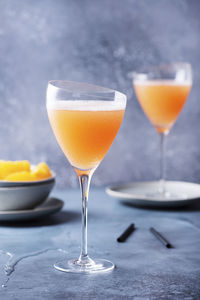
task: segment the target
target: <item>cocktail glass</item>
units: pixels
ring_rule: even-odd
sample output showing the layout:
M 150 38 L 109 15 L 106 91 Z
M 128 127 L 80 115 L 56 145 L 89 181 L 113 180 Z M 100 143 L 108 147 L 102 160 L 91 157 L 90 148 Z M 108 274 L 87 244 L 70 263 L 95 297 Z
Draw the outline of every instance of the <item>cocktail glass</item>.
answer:
M 126 96 L 120 92 L 106 88 L 88 84 L 68 81 L 49 81 L 47 91 L 47 111 L 51 126 L 58 142 L 61 148 L 77 175 L 80 183 L 82 198 L 82 223 L 81 246 L 81 252 L 79 258 L 75 260 L 64 261 L 54 264 L 55 268 L 61 271 L 77 273 L 92 273 L 105 272 L 113 269 L 115 265 L 111 262 L 103 259 L 92 259 L 88 256 L 87 247 L 87 213 L 88 195 L 91 177 L 110 147 L 116 136 L 122 122 L 126 105 Z
M 164 178 L 165 170 L 165 140 L 182 109 L 191 89 L 192 83 L 192 69 L 190 64 L 186 63 L 173 63 L 171 64 L 164 64 L 151 67 L 142 71 L 133 73 L 133 84 L 136 95 L 141 106 L 144 112 L 157 131 L 160 137 L 160 150 L 161 154 L 160 173 L 160 182 L 158 190 L 152 193 L 147 195 L 148 197 L 169 199 L 171 198 L 175 199 L 180 198 L 180 194 L 173 194 L 167 191 Z

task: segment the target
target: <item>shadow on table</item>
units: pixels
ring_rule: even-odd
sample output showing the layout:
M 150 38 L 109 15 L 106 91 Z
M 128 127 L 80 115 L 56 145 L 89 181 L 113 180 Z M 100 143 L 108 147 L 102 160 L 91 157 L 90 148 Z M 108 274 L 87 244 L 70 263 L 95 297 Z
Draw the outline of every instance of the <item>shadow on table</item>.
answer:
M 162 211 L 166 211 L 173 212 L 171 211 L 178 212 L 191 212 L 200 211 L 200 199 L 195 199 L 195 201 L 188 205 L 176 207 L 163 207 L 151 206 L 137 205 L 132 203 L 128 201 L 120 201 L 121 204 L 127 206 L 134 208 L 150 210 Z
M 31 227 L 50 226 L 58 225 L 60 224 L 76 222 L 77 220 L 81 220 L 81 214 L 77 212 L 73 211 L 64 211 L 64 210 L 59 212 L 54 215 L 48 216 L 42 218 L 30 220 L 16 221 L 4 221 L 0 222 L 0 226 L 3 227 L 3 226 L 18 227 Z

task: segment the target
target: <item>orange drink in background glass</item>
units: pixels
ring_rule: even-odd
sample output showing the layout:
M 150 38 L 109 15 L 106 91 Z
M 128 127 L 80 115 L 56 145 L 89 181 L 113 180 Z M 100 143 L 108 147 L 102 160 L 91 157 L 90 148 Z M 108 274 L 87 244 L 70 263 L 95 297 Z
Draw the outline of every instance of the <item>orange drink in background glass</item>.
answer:
M 180 195 L 173 195 L 168 192 L 165 185 L 164 176 L 164 149 L 165 151 L 164 143 L 165 139 L 181 111 L 188 97 L 192 84 L 192 70 L 190 64 L 186 63 L 176 63 L 172 64 L 165 64 L 152 67 L 140 72 L 134 72 L 133 86 L 138 100 L 144 112 L 152 124 L 153 124 L 160 136 L 161 144 L 161 149 L 160 182 L 159 189 L 154 193 L 150 195 L 148 193 L 147 197 L 166 199 L 175 198 L 175 199 L 180 197 Z
M 79 258 L 75 260 L 62 261 L 55 264 L 55 268 L 63 272 L 82 273 L 97 273 L 110 271 L 114 268 L 114 264 L 108 260 L 102 259 L 92 259 L 88 256 L 87 249 L 87 211 L 88 195 L 91 177 L 95 170 L 106 154 L 115 138 L 122 122 L 126 105 L 126 96 L 119 92 L 109 89 L 93 85 L 68 81 L 50 81 L 47 90 L 47 110 L 51 126 L 58 142 L 65 155 L 77 174 L 80 183 L 82 199 L 82 221 L 81 244 L 81 252 Z
M 152 81 L 148 81 L 143 83 L 135 81 L 134 86 L 137 97 L 143 110 L 151 122 L 155 127 L 159 133 L 165 133 L 167 134 L 176 120 L 187 98 L 191 88 L 191 82 L 187 82 L 182 84 L 174 82 L 173 80 L 156 80 Z

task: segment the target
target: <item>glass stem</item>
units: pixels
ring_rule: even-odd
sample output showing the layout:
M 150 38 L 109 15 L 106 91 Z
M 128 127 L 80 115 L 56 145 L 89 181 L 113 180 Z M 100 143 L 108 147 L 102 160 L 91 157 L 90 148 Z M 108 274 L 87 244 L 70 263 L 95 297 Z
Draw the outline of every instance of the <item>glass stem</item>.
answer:
M 164 195 L 166 191 L 165 186 L 165 154 L 166 138 L 167 134 L 165 133 L 160 133 L 160 189 L 159 187 L 160 192 Z
M 91 175 L 86 175 L 84 174 L 79 176 L 79 180 L 81 189 L 82 201 L 82 221 L 81 240 L 81 255 L 80 253 L 79 261 L 80 261 L 87 264 L 89 259 L 88 257 L 87 250 L 87 211 L 88 197 L 89 189 L 90 185 Z

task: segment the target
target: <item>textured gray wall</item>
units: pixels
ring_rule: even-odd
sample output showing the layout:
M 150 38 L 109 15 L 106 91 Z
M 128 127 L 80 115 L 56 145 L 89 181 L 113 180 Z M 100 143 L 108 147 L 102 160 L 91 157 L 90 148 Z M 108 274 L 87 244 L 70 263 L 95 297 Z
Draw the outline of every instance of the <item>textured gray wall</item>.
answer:
M 47 82 L 51 79 L 65 79 L 90 82 L 117 89 L 127 94 L 128 100 L 126 115 L 118 136 L 108 154 L 94 175 L 93 184 L 99 185 L 136 180 L 156 179 L 159 175 L 159 140 L 157 134 L 144 115 L 140 108 L 132 89 L 132 85 L 129 73 L 138 66 L 153 64 L 163 61 L 188 61 L 192 64 L 194 73 L 194 84 L 189 98 L 183 110 L 168 139 L 166 160 L 167 166 L 167 178 L 200 182 L 200 107 L 199 103 L 200 81 L 200 20 L 199 16 L 200 6 L 200 0 L 126 0 L 122 1 L 110 0 L 61 0 L 57 1 L 49 0 L 0 0 L 0 93 L 1 97 L 0 106 L 1 115 L 0 130 L 1 139 L 0 154 L 0 159 L 29 159 L 33 164 L 45 159 L 57 174 L 57 185 L 61 187 L 77 185 L 76 177 L 57 144 L 49 125 L 45 108 L 45 95 Z

